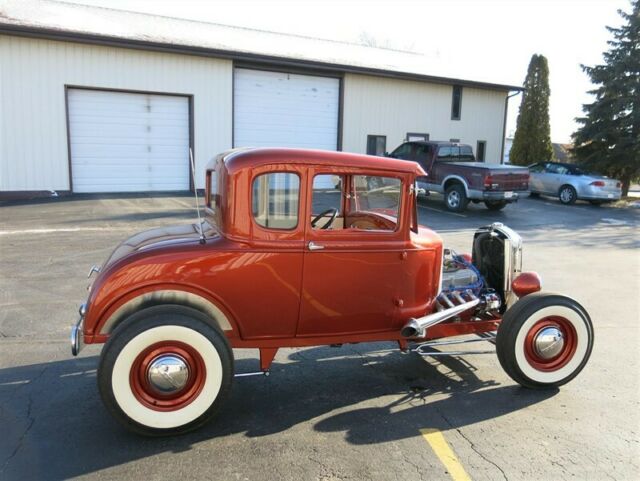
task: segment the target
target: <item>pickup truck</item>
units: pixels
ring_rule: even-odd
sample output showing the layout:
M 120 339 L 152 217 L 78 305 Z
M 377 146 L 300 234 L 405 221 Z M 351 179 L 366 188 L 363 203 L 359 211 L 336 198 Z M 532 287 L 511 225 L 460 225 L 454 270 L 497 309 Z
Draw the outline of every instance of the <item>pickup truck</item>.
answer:
M 528 168 L 476 162 L 471 146 L 454 142 L 434 141 L 411 141 L 400 144 L 388 157 L 414 161 L 420 164 L 428 175 L 417 179 L 418 187 L 427 193 L 435 192 L 444 194 L 445 205 L 448 210 L 456 212 L 464 211 L 470 201 L 477 203 L 483 201 L 488 209 L 496 211 L 501 210 L 509 203 L 516 202 L 521 195 L 528 193 L 529 185 L 529 173 Z

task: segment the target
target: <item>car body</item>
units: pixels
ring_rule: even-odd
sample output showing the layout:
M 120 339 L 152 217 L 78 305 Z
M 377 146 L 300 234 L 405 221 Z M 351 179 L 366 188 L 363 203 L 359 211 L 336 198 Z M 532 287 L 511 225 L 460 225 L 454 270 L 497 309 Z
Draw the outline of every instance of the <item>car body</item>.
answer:
M 500 210 L 510 203 L 515 202 L 523 195 L 528 193 L 529 172 L 526 167 L 476 162 L 472 147 L 462 143 L 439 141 L 409 141 L 402 144 L 391 153 L 389 157 L 417 161 L 427 174 L 418 178 L 418 186 L 426 191 L 444 194 L 445 207 L 450 210 L 459 212 L 465 209 L 469 201 L 482 202 L 491 210 Z
M 500 224 L 483 227 L 473 237 L 473 256 L 460 256 L 444 248 L 442 240 L 434 231 L 418 224 L 415 181 L 425 173 L 415 162 L 345 153 L 276 148 L 232 150 L 218 155 L 207 167 L 204 219 L 200 223 L 154 229 L 136 234 L 118 245 L 101 267 L 90 270 L 96 274 L 72 334 L 72 352 L 77 355 L 83 344 L 105 343 L 98 370 L 98 386 L 107 409 L 128 428 L 146 435 L 176 434 L 196 428 L 212 416 L 227 397 L 233 377 L 256 373 L 234 373 L 232 348 L 251 348 L 260 350 L 260 375 L 268 372 L 278 348 L 394 340 L 403 351 L 414 345 L 413 351 L 425 355 L 426 342 L 449 336 L 497 332 L 498 355 L 510 376 L 528 387 L 549 387 L 565 383 L 580 372 L 590 354 L 593 334 L 588 314 L 575 302 L 563 296 L 541 294 L 539 276 L 521 272 L 522 241 L 514 231 Z
M 530 190 L 533 195 L 542 195 L 557 196 L 563 204 L 572 204 L 577 200 L 586 200 L 594 204 L 598 204 L 616 201 L 621 198 L 621 185 L 620 181 L 596 174 L 590 174 L 573 164 L 554 162 L 540 162 L 529 166 L 530 174 Z

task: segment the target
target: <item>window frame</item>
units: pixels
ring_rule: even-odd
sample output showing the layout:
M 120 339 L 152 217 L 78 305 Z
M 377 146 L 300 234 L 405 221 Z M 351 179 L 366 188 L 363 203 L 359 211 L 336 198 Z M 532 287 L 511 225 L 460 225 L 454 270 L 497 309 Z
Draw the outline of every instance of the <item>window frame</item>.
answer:
M 430 140 L 430 134 L 428 133 L 408 132 L 407 131 L 405 139 L 406 138 L 405 142 L 414 142 L 425 141 L 425 142 Z M 411 137 L 419 137 L 417 138 L 409 138 Z
M 303 192 L 303 185 L 304 179 L 300 172 L 283 169 L 282 170 L 264 171 L 256 173 L 250 180 L 250 201 L 249 205 L 250 213 L 253 225 L 258 228 L 270 232 L 291 232 L 299 229 L 300 225 L 301 212 Z M 257 179 L 265 175 L 273 175 L 276 174 L 288 174 L 295 175 L 298 179 L 298 193 L 296 209 L 296 224 L 289 228 L 281 228 L 261 225 L 257 220 L 253 210 L 254 192 L 254 185 Z
M 451 120 L 455 120 L 457 121 L 461 120 L 462 105 L 463 93 L 463 87 L 460 85 L 453 85 L 452 88 L 451 114 Z M 456 99 L 457 101 L 457 110 L 456 107 Z
M 479 140 L 477 141 L 476 152 L 476 161 L 479 162 L 486 162 L 486 155 L 487 141 L 485 140 Z M 480 157 L 480 147 L 482 144 L 482 154 L 483 154 L 481 159 Z
M 386 148 L 387 144 L 387 135 L 368 134 L 367 137 L 366 155 L 383 156 L 387 152 Z M 377 139 L 384 139 L 384 146 L 382 150 L 382 154 L 378 154 L 374 151 L 373 153 L 369 152 L 369 148 L 372 140 L 374 147 L 377 147 Z
M 311 215 L 313 200 L 313 179 L 318 175 L 328 174 L 341 176 L 345 181 L 345 185 L 349 185 L 349 191 L 348 195 L 352 197 L 351 186 L 355 176 L 386 177 L 396 179 L 400 182 L 400 190 L 398 208 L 398 214 L 395 229 L 391 230 L 371 229 L 373 230 L 344 228 L 342 229 L 317 229 L 307 228 L 307 239 L 314 239 L 319 241 L 332 239 L 337 240 L 342 239 L 349 242 L 358 236 L 365 234 L 371 242 L 375 242 L 377 237 L 381 236 L 382 238 L 397 237 L 401 235 L 404 227 L 405 217 L 405 176 L 386 171 L 382 172 L 378 171 L 361 171 L 357 169 L 352 170 L 347 168 L 333 170 L 317 169 L 308 173 L 308 201 L 309 206 L 305 210 L 305 215 Z M 342 214 L 346 218 L 350 202 L 355 198 L 342 195 Z

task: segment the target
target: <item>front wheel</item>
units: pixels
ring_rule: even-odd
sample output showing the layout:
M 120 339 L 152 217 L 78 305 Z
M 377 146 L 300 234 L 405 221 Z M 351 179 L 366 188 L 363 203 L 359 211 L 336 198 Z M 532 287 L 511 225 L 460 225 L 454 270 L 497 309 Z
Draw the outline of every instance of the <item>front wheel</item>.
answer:
M 103 351 L 98 370 L 98 385 L 102 399 L 110 413 L 127 428 L 140 434 L 151 436 L 181 434 L 197 428 L 209 420 L 218 410 L 229 394 L 233 377 L 233 354 L 224 334 L 209 323 L 207 316 L 194 309 L 174 305 L 152 307 L 133 314 L 114 330 Z
M 485 201 L 485 205 L 489 210 L 494 211 L 499 211 L 503 209 L 507 204 L 507 202 L 505 201 Z
M 506 311 L 497 333 L 496 348 L 499 361 L 506 373 L 515 381 L 523 386 L 536 389 L 553 388 L 569 382 L 584 368 L 592 351 L 594 339 L 593 327 L 590 318 L 582 306 L 572 299 L 561 295 L 546 293 L 534 293 L 522 298 Z

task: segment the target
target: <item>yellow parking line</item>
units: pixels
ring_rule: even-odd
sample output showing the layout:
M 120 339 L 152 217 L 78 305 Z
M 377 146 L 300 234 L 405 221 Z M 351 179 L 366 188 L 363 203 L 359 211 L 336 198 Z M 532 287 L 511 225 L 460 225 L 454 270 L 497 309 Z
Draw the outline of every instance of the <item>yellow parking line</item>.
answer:
M 421 434 L 431 447 L 436 455 L 444 465 L 451 477 L 455 481 L 471 481 L 471 479 L 464 469 L 453 451 L 448 444 L 443 435 L 438 429 L 420 429 Z

